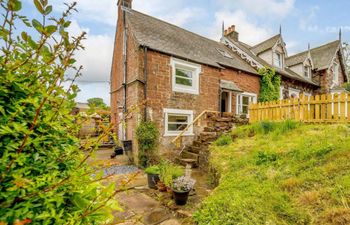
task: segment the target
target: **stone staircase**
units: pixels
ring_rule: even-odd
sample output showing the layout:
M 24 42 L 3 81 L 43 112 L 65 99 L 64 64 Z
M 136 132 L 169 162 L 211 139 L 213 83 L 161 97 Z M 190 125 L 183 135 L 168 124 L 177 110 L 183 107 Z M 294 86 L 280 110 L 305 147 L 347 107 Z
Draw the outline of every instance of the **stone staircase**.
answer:
M 205 170 L 208 168 L 209 151 L 208 146 L 213 142 L 221 135 L 229 132 L 234 128 L 236 124 L 242 124 L 247 122 L 246 120 L 238 117 L 235 117 L 231 114 L 217 115 L 219 114 L 207 114 L 207 121 L 206 125 L 200 133 L 196 136 L 191 144 L 185 146 L 182 150 L 178 158 L 177 157 L 177 162 L 182 165 L 190 164 L 193 168 L 198 167 Z

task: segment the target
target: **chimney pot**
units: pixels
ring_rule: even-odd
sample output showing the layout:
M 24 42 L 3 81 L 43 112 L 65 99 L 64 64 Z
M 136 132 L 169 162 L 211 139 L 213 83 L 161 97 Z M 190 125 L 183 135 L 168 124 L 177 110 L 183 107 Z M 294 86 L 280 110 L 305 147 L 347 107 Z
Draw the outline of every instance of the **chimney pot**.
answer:
M 236 31 L 235 26 L 236 25 L 231 25 L 226 31 L 225 29 L 224 35 L 229 38 L 230 38 L 234 41 L 238 41 L 239 39 L 239 33 Z

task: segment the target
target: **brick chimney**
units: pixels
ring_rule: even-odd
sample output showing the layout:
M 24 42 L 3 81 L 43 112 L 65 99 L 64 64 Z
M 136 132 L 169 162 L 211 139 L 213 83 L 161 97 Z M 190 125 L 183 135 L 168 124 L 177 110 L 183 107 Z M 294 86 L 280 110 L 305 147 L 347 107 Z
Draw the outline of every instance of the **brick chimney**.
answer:
M 239 39 L 239 33 L 236 31 L 235 26 L 236 25 L 233 25 L 231 26 L 227 29 L 224 31 L 224 36 L 228 38 L 232 39 L 232 40 L 237 42 Z
M 132 8 L 132 1 L 134 0 L 118 0 L 118 6 L 122 6 L 128 8 Z

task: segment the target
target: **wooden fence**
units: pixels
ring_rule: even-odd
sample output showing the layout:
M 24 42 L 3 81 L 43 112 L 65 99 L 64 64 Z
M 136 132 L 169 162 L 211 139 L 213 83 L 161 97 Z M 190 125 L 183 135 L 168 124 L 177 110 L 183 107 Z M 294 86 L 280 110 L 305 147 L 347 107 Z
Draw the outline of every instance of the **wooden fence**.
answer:
M 249 119 L 251 123 L 265 120 L 274 121 L 280 121 L 290 119 L 307 123 L 350 123 L 350 94 L 341 93 L 343 94 L 327 94 L 312 96 L 300 96 L 299 98 L 295 98 L 270 102 L 253 104 L 249 106 Z

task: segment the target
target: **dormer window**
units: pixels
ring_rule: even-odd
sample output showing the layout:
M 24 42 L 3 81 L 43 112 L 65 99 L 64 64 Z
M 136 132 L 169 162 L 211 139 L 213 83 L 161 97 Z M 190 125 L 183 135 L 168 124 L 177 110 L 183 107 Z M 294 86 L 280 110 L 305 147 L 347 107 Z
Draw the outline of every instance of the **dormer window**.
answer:
M 307 78 L 311 78 L 311 67 L 307 65 L 305 65 L 304 68 L 304 76 Z
M 333 66 L 333 83 L 337 85 L 339 84 L 339 65 L 336 63 L 334 63 Z
M 283 60 L 282 53 L 275 51 L 273 54 L 273 65 L 279 68 L 282 68 L 283 66 Z

